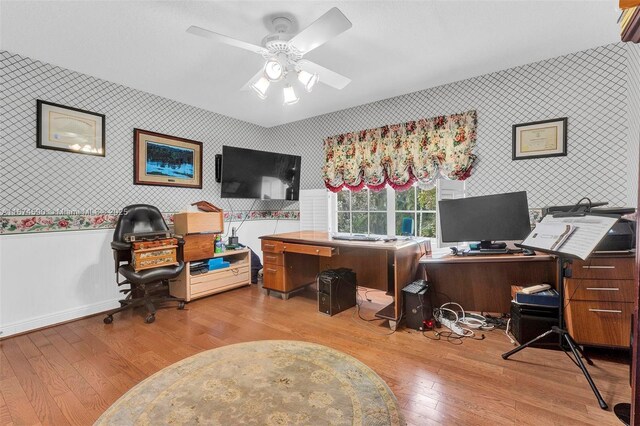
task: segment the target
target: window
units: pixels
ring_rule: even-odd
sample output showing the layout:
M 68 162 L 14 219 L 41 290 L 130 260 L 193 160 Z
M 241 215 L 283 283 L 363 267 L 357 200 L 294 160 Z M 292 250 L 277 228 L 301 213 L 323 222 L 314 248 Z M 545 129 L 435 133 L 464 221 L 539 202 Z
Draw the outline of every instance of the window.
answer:
M 415 186 L 404 192 L 396 192 L 395 197 L 395 223 L 396 235 L 404 235 L 403 230 L 403 223 L 406 217 L 413 219 L 413 233 L 410 235 L 435 238 L 437 224 L 436 217 L 436 201 L 437 197 L 436 188 L 428 190 L 423 190 Z
M 432 238 L 437 246 L 443 245 L 438 240 L 439 230 L 437 200 L 461 198 L 465 196 L 465 181 L 458 181 L 438 180 L 437 187 L 426 191 L 415 186 L 406 191 L 398 192 L 388 187 L 379 192 L 373 192 L 366 189 L 356 193 L 346 190 L 340 191 L 330 198 L 331 222 L 330 229 L 334 232 L 386 235 L 402 235 L 402 223 L 405 218 L 411 218 L 413 222 L 413 231 L 412 235 Z
M 375 192 L 366 189 L 356 193 L 349 191 L 340 191 L 337 195 L 337 216 L 338 232 L 347 232 L 367 234 L 387 235 L 387 195 L 386 190 Z

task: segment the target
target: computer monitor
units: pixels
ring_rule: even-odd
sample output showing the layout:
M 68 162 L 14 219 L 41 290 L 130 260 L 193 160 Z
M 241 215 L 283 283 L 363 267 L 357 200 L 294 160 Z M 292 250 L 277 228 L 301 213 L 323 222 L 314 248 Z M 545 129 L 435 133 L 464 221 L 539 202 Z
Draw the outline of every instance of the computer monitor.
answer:
M 439 202 L 439 213 L 441 229 L 441 237 L 443 242 L 474 242 L 479 241 L 481 249 L 503 248 L 504 244 L 492 244 L 492 242 L 502 240 L 523 240 L 531 231 L 526 191 L 450 200 L 443 200 Z

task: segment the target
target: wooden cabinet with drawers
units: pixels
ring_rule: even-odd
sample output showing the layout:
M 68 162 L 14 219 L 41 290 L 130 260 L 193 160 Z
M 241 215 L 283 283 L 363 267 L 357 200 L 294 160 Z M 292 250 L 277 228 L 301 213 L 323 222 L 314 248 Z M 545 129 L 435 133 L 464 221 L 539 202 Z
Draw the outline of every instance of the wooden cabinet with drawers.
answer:
M 251 276 L 251 270 L 250 253 L 249 249 L 241 249 L 206 256 L 212 258 L 223 257 L 230 262 L 230 267 L 210 271 L 203 274 L 191 275 L 190 270 L 190 262 L 185 262 L 185 267 L 181 274 L 175 279 L 170 280 L 170 294 L 176 297 L 184 298 L 188 302 L 192 300 L 250 284 Z
M 323 257 L 331 257 L 336 253 L 336 249 L 328 246 L 312 245 L 291 243 L 273 240 L 263 239 L 261 244 L 263 253 L 263 287 L 268 295 L 271 290 L 282 293 L 282 297 L 286 300 L 291 292 L 314 282 L 319 269 L 319 259 Z
M 586 261 L 573 261 L 569 268 L 571 271 L 570 278 L 565 278 L 564 284 L 565 318 L 567 328 L 572 337 L 580 344 L 587 345 L 629 348 L 631 315 L 633 310 L 635 293 L 634 285 L 635 261 L 634 256 L 611 256 L 595 255 Z

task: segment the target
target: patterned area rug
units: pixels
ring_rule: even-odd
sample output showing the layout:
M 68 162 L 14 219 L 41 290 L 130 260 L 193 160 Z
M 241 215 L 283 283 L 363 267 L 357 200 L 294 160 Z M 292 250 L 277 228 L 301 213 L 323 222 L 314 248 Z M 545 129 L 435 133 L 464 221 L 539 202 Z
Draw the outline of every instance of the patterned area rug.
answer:
M 181 425 L 236 425 L 245 424 L 268 425 L 405 425 L 394 395 L 380 377 L 368 367 L 351 356 L 327 347 L 305 342 L 272 340 L 237 344 L 206 351 L 169 366 L 140 383 L 115 402 L 97 421 L 96 425 L 156 425 L 160 424 Z

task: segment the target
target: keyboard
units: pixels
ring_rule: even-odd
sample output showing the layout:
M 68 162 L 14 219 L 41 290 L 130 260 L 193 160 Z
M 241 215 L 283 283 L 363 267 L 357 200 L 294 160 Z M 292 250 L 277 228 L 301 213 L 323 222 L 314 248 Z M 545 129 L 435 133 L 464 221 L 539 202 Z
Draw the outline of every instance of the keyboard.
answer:
M 504 248 L 506 249 L 487 249 L 473 250 L 469 249 L 464 252 L 464 255 L 470 256 L 477 255 L 481 255 L 508 254 L 510 253 L 509 249 Z
M 379 241 L 380 237 L 368 235 L 360 234 L 335 234 L 331 237 L 336 240 L 359 241 Z

